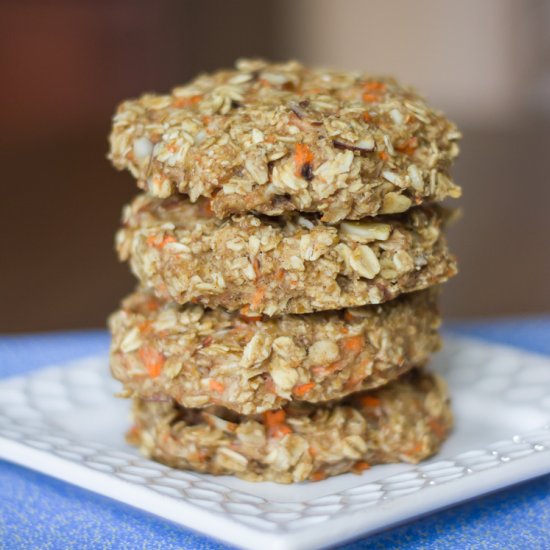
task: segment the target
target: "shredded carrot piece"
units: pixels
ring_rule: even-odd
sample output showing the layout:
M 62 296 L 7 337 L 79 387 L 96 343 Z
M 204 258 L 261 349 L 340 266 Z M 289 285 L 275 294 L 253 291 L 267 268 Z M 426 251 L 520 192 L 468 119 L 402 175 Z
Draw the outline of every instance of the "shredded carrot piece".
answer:
M 298 396 L 302 396 L 309 392 L 315 385 L 313 382 L 308 382 L 310 383 L 305 383 L 294 387 L 293 392 L 295 394 Z
M 319 481 L 323 480 L 327 478 L 327 473 L 321 470 L 315 471 L 317 472 L 312 473 L 310 479 L 313 481 Z
M 294 160 L 295 164 L 295 173 L 297 176 L 301 176 L 303 170 L 306 165 L 312 165 L 314 158 L 313 153 L 307 145 L 303 143 L 296 143 L 295 146 Z
M 285 422 L 286 416 L 286 412 L 281 409 L 280 410 L 270 411 L 269 410 L 264 413 L 264 421 L 267 426 L 271 428 L 277 425 Z
M 378 154 L 379 158 L 384 161 L 388 161 L 389 159 L 389 154 L 386 152 L 388 151 L 379 151 Z
M 416 136 L 412 136 L 402 144 L 397 144 L 395 147 L 398 151 L 403 152 L 410 156 L 415 152 L 418 146 L 418 140 Z
M 280 438 L 287 434 L 292 433 L 292 429 L 285 423 L 286 415 L 285 411 L 281 409 L 282 410 L 270 411 L 266 411 L 264 414 L 264 421 L 268 429 L 268 432 L 271 437 Z
M 210 390 L 220 393 L 224 393 L 223 392 L 225 388 L 224 384 L 214 379 L 210 379 L 209 382 L 209 386 Z
M 311 445 L 308 449 L 309 454 L 312 456 L 318 455 L 317 454 L 318 452 L 316 448 L 312 446 Z
M 378 398 L 373 396 L 368 395 L 364 395 L 366 396 L 361 397 L 360 401 L 363 406 L 371 408 L 376 408 L 380 406 L 382 401 Z
M 138 324 L 138 329 L 140 333 L 145 334 L 149 333 L 151 330 L 152 326 L 152 322 L 148 320 L 146 320 Z
M 352 471 L 357 474 L 359 474 L 366 470 L 370 469 L 371 467 L 369 463 L 365 461 L 357 461 L 353 467 Z
M 164 355 L 153 348 L 149 347 L 140 347 L 139 354 L 140 358 L 143 362 L 147 368 L 150 377 L 155 378 L 159 376 L 165 361 Z
M 252 297 L 251 302 L 250 304 L 253 309 L 255 309 L 261 304 L 264 297 L 266 291 L 266 287 L 264 286 L 258 286 Z
M 354 352 L 358 353 L 363 349 L 364 345 L 364 340 L 362 336 L 359 335 L 350 337 L 342 339 L 342 345 L 344 349 L 350 352 Z
M 340 331 L 343 334 L 347 334 L 349 333 L 349 329 L 346 327 L 342 327 L 341 326 Z
M 371 115 L 367 112 L 365 111 L 363 114 L 363 120 L 368 123 L 372 121 L 372 119 Z
M 158 241 L 157 237 L 152 235 L 148 237 L 147 236 L 146 242 L 148 245 L 158 249 L 162 249 L 168 244 L 174 242 L 176 242 L 176 239 L 172 236 L 166 236 L 160 241 Z
M 364 89 L 367 91 L 372 91 L 383 92 L 386 90 L 386 86 L 387 85 L 382 82 L 376 81 L 372 81 L 364 84 Z
M 285 270 L 281 268 L 275 274 L 275 279 L 279 281 L 281 281 L 284 279 L 285 275 Z
M 183 107 L 195 104 L 201 101 L 202 97 L 201 95 L 193 95 L 195 96 L 187 97 L 180 97 L 175 99 L 172 104 L 175 107 Z
M 378 102 L 380 99 L 379 95 L 367 92 L 365 92 L 362 97 L 364 101 L 369 103 Z

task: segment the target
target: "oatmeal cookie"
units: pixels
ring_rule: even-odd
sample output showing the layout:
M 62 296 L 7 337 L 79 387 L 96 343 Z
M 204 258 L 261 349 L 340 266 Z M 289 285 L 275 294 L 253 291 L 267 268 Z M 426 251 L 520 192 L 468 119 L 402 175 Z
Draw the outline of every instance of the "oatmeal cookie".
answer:
M 373 75 L 309 69 L 296 62 L 273 64 L 258 60 L 237 61 L 236 69 L 201 75 L 166 95 L 147 94 L 138 99 L 123 101 L 114 117 L 110 143 L 110 157 L 115 167 L 129 170 L 144 190 L 163 198 L 178 192 L 185 193 L 194 201 L 201 196 L 212 199 L 212 210 L 218 218 L 247 211 L 279 216 L 286 211 L 321 212 L 325 222 L 402 212 L 414 205 L 460 195 L 460 189 L 450 178 L 450 165 L 458 153 L 459 130 L 440 113 L 430 108 L 416 92 L 390 78 L 377 78 Z
M 284 406 L 291 401 L 317 402 L 338 399 L 350 393 L 380 386 L 415 366 L 424 365 L 440 344 L 436 288 L 403 296 L 383 305 L 304 315 L 286 315 L 276 318 L 251 318 L 219 309 L 209 310 L 199 305 L 179 305 L 158 300 L 149 292 L 142 291 L 129 296 L 109 321 L 112 334 L 111 369 L 113 376 L 123 383 L 127 395 L 157 399 L 171 398 L 183 406 L 195 408 L 220 405 L 243 414 L 254 414 Z
M 245 213 L 222 221 L 210 215 L 207 202 L 192 203 L 180 197 L 162 199 L 141 195 L 125 208 L 122 228 L 115 239 L 121 260 L 129 260 L 133 271 L 144 287 L 152 288 L 159 297 L 180 303 L 197 302 L 209 307 L 221 307 L 233 311 L 244 307 L 243 313 L 275 315 L 337 309 L 386 302 L 402 293 L 423 289 L 446 280 L 456 273 L 455 261 L 448 251 L 442 232 L 445 214 L 440 208 L 417 207 L 403 214 L 329 225 L 320 221 L 316 215 L 295 214 L 272 219 Z
M 285 483 L 314 480 L 351 471 L 358 473 L 376 464 L 401 462 L 416 463 L 436 453 L 453 425 L 445 385 L 439 377 L 412 370 L 399 379 L 377 390 L 355 394 L 341 401 L 316 406 L 305 403 L 293 403 L 284 408 L 253 416 L 242 416 L 221 407 L 202 409 L 187 409 L 170 402 L 151 402 L 135 399 L 133 410 L 135 424 L 128 434 L 129 442 L 138 446 L 144 455 L 173 467 L 220 475 L 231 474 L 252 481 L 270 481 Z

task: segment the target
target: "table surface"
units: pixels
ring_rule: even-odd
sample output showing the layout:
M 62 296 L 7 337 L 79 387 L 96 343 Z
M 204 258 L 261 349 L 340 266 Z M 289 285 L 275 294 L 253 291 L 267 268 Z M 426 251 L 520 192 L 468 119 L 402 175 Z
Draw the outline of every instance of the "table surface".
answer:
M 0 548 L 12 549 L 121 548 L 215 550 L 231 548 L 218 542 L 128 506 L 22 467 L 0 460 Z M 522 548 L 550 548 L 550 475 L 548 475 L 453 507 L 388 531 L 344 545 L 341 550 L 401 548 L 409 549 Z M 103 330 L 10 336 L 0 336 L 0 377 L 12 376 L 88 355 L 107 352 L 108 336 Z M 514 346 L 550 356 L 550 315 L 544 317 L 450 324 L 448 331 Z

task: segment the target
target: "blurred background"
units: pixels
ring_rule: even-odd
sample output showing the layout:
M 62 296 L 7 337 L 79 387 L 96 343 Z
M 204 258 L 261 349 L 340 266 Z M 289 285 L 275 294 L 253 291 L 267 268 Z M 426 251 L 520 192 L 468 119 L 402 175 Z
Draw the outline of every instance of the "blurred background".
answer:
M 129 174 L 114 171 L 105 158 L 111 116 L 118 102 L 146 91 L 164 92 L 199 72 L 231 65 L 238 56 L 261 56 L 276 60 L 295 58 L 311 64 L 396 74 L 401 81 L 417 86 L 434 106 L 442 108 L 463 130 L 462 154 L 454 172 L 464 191 L 462 220 L 451 230 L 450 241 L 460 261 L 461 274 L 445 287 L 445 314 L 457 318 L 550 313 L 550 1 L 540 0 L 426 0 L 406 1 L 335 0 L 131 1 L 3 1 L 0 22 L 0 141 L 1 181 L 0 332 L 102 327 L 108 314 L 135 284 L 126 267 L 117 262 L 112 245 L 122 206 L 137 191 Z

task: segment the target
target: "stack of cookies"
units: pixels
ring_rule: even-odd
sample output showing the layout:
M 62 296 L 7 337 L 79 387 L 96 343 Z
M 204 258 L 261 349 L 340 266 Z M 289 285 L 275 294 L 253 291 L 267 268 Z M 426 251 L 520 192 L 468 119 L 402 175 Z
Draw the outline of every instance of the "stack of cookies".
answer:
M 401 461 L 416 462 L 436 453 L 453 423 L 443 382 L 422 369 L 440 345 L 437 286 L 455 274 L 457 268 L 443 236 L 447 213 L 434 203 L 461 194 L 449 174 L 460 134 L 452 123 L 431 108 L 413 91 L 388 78 L 307 68 L 295 62 L 272 64 L 257 60 L 240 60 L 234 69 L 203 75 L 165 95 L 147 95 L 121 104 L 114 118 L 110 156 L 115 167 L 129 169 L 144 192 L 125 208 L 116 244 L 120 258 L 129 262 L 141 285 L 109 319 L 112 336 L 111 370 L 133 402 L 134 426 L 127 437 L 148 456 L 174 467 L 284 483 L 319 479 L 349 471 L 360 472 L 375 464 Z

